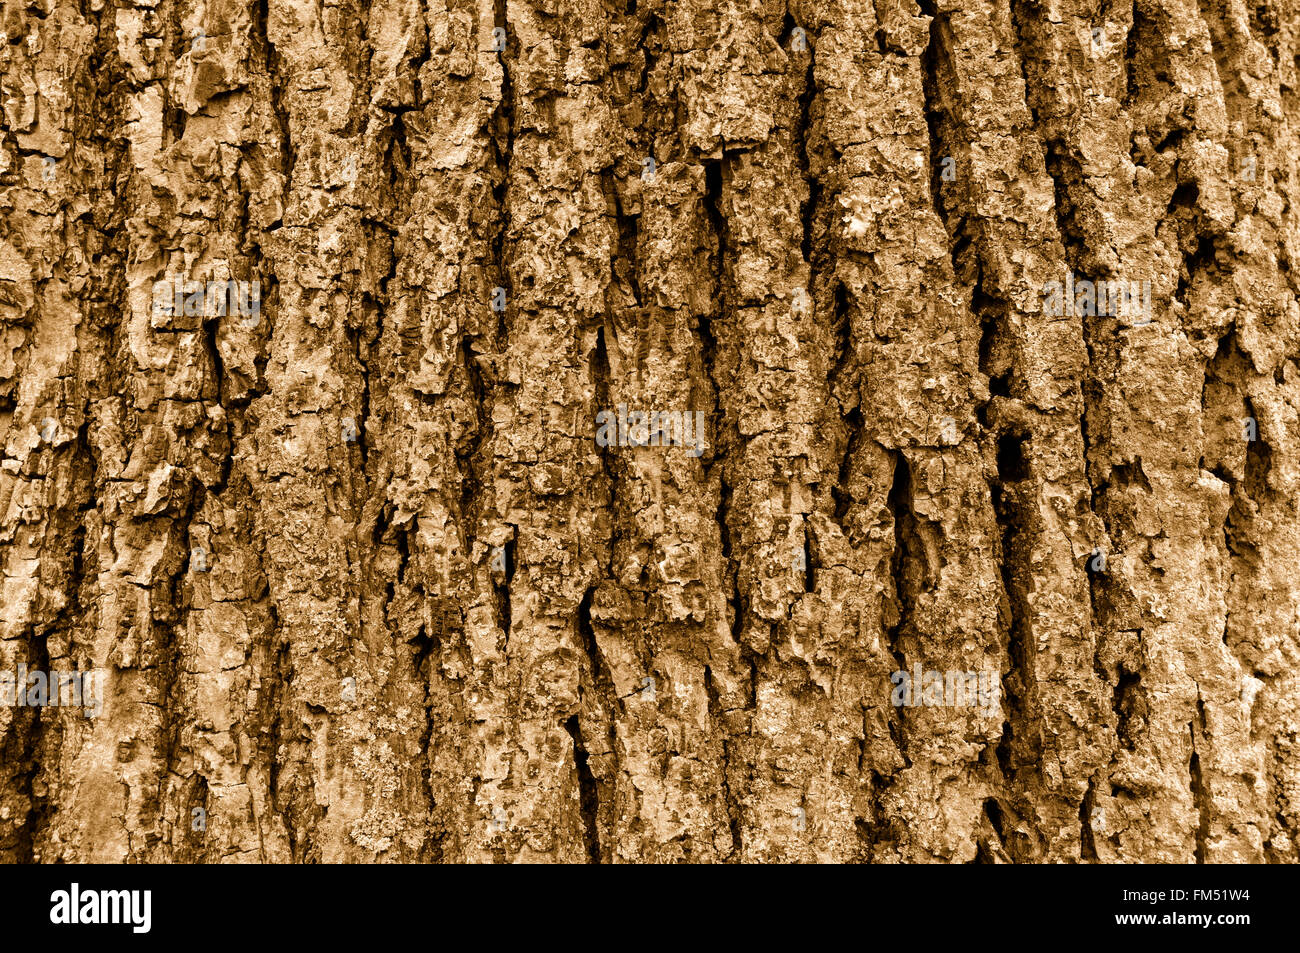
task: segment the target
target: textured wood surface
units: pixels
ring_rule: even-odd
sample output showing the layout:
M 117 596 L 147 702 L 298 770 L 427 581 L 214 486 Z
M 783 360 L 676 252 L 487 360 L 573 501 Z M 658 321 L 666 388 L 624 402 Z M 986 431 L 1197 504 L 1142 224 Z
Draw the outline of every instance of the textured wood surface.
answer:
M 1300 226 L 1300 7 L 1289 0 L 958 0 L 427 2 L 4 0 L 0 73 L 0 670 L 102 671 L 102 708 L 0 706 L 0 858 L 11 861 L 358 862 L 1296 862 L 1300 829 Z M 992 673 L 993 704 L 894 704 L 895 672 Z M 253 313 L 184 313 L 159 283 L 257 287 Z M 1145 287 L 1147 304 L 1121 313 L 1044 300 L 1048 285 Z M 635 412 L 657 415 L 652 426 L 597 429 Z

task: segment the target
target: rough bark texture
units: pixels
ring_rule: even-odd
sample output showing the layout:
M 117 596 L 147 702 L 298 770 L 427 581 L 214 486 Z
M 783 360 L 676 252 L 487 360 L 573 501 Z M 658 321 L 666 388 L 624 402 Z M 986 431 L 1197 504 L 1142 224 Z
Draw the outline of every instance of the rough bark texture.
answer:
M 682 0 L 253 0 L 4 0 L 0 55 L 0 669 L 104 671 L 103 710 L 0 706 L 0 858 L 11 861 L 1296 862 L 1300 857 L 1300 175 L 1300 5 L 1291 0 Z M 916 667 L 998 673 L 1003 691 L 996 707 L 895 706 L 891 674 Z M 619 407 L 704 413 L 704 447 L 599 445 L 596 415 Z M 261 282 L 260 319 L 159 312 L 152 289 L 167 279 Z M 1150 282 L 1150 321 L 1045 308 L 1045 285 L 1074 280 Z

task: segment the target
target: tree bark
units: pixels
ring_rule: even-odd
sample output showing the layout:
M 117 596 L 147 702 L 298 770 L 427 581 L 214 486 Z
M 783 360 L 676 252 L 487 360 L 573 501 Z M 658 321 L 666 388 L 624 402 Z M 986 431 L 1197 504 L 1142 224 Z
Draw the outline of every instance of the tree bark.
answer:
M 0 705 L 0 858 L 12 862 L 1297 862 L 1300 831 L 1300 185 L 1300 7 L 1288 0 L 888 0 L 627 2 L 4 0 L 0 69 L 0 671 L 101 673 L 100 705 Z M 186 306 L 191 288 L 235 287 L 229 309 Z M 953 695 L 951 673 L 978 675 L 977 703 Z

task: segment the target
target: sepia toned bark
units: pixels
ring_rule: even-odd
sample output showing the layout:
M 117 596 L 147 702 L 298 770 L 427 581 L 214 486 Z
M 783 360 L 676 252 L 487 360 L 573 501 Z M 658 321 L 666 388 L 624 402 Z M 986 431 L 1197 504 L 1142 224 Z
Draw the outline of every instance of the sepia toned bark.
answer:
M 0 858 L 8 862 L 485 862 L 1217 863 L 1300 862 L 1300 6 L 1287 0 L 679 0 L 345 0 L 0 0 L 0 670 L 102 671 L 102 710 L 0 705 Z M 994 706 L 895 705 L 895 672 L 994 672 L 1001 694 Z M 1068 282 L 1149 283 L 1150 317 L 1046 306 L 1044 288 Z M 253 316 L 156 308 L 159 282 L 259 283 Z M 597 439 L 600 418 L 637 410 L 703 421 L 699 446 Z

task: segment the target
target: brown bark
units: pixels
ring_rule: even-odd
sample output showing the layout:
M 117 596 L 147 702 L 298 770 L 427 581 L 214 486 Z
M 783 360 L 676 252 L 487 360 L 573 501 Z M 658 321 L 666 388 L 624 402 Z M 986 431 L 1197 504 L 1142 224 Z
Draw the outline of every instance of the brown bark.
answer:
M 102 709 L 0 705 L 0 856 L 9 861 L 1296 862 L 1300 829 L 1300 225 L 1300 8 L 1286 0 L 924 0 L 529 2 L 4 0 L 0 69 L 0 671 L 103 672 Z M 993 674 L 993 704 L 934 703 L 895 705 L 895 682 L 918 671 Z M 158 306 L 158 289 L 174 282 L 258 282 L 252 315 Z M 659 412 L 677 445 L 629 446 L 599 429 L 618 410 Z M 1050 304 L 1050 283 L 1149 289 L 1122 309 Z

